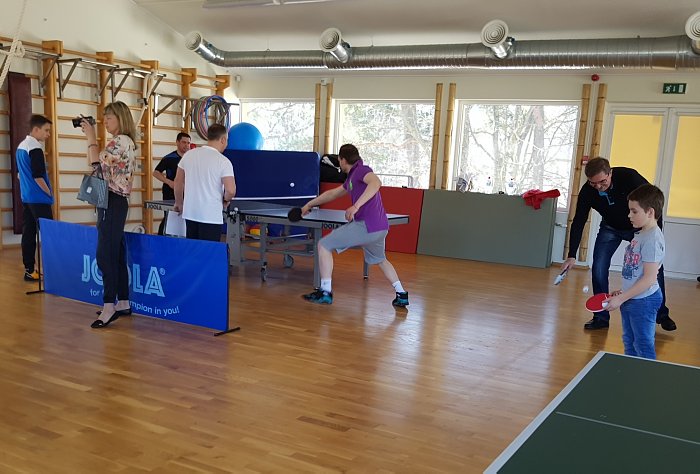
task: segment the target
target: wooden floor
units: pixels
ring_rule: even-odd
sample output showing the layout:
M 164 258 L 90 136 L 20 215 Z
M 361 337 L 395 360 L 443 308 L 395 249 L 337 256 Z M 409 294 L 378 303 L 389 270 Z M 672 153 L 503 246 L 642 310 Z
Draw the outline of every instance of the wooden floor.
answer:
M 279 260 L 271 262 L 268 281 L 262 284 L 256 266 L 232 272 L 230 296 L 232 322 L 243 327 L 240 332 L 214 338 L 208 330 L 138 316 L 122 318 L 105 330 L 91 330 L 95 307 L 49 295 L 24 295 L 36 285 L 23 283 L 19 249 L 0 250 L 0 326 L 0 472 L 65 473 L 140 472 L 169 473 L 192 472 L 417 472 L 480 473 L 599 350 L 622 352 L 618 312 L 609 331 L 584 332 L 582 325 L 590 316 L 583 308 L 587 271 L 573 271 L 560 287 L 551 285 L 558 269 L 537 269 L 401 254 L 390 255 L 411 297 L 407 314 L 391 307 L 392 289 L 375 267 L 368 282 L 361 280 L 360 254 L 351 250 L 337 259 L 333 306 L 316 306 L 303 301 L 298 295 L 310 289 L 310 262 L 298 258 L 294 269 L 284 269 Z M 671 279 L 667 283 L 671 314 L 680 328 L 671 334 L 657 329 L 657 350 L 661 360 L 700 366 L 699 284 Z

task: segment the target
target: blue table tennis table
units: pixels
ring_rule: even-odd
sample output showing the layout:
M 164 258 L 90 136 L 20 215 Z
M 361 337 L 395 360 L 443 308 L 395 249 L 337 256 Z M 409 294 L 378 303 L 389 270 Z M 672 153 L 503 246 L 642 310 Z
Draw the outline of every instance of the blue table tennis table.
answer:
M 599 352 L 563 390 L 503 452 L 487 469 L 486 473 L 657 473 L 700 473 L 700 368 L 656 361 L 603 352 Z
M 265 282 L 268 272 L 267 254 L 282 254 L 284 267 L 293 267 L 295 256 L 312 257 L 314 272 L 313 280 L 315 288 L 320 286 L 320 277 L 318 259 L 316 248 L 324 230 L 332 230 L 346 223 L 345 212 L 340 210 L 314 209 L 299 222 L 291 222 L 287 216 L 291 206 L 250 200 L 240 200 L 234 199 L 224 213 L 227 225 L 227 235 L 226 239 L 230 252 L 229 263 L 233 266 L 238 266 L 251 261 L 244 255 L 248 252 L 256 252 L 260 257 L 252 261 L 260 263 L 261 278 Z M 144 205 L 147 209 L 171 211 L 175 205 L 173 200 L 145 201 Z M 401 214 L 387 214 L 390 226 L 408 223 L 410 216 Z M 280 236 L 269 235 L 267 227 L 272 224 L 283 225 L 284 230 Z M 260 235 L 246 234 L 246 225 L 251 223 L 260 224 Z M 364 277 L 368 278 L 368 268 L 365 263 L 363 273 Z M 294 229 L 304 231 L 299 233 L 290 233 Z

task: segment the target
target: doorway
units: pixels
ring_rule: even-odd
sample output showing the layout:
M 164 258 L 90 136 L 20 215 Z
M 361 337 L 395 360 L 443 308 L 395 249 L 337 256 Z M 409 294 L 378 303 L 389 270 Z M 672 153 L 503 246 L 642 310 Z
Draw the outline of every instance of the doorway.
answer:
M 643 107 L 612 105 L 607 110 L 608 117 L 604 133 L 603 156 L 608 157 L 612 166 L 621 166 L 633 168 L 662 190 L 666 198 L 664 213 L 664 233 L 666 244 L 665 271 L 668 276 L 694 280 L 700 273 L 700 196 L 700 107 Z M 625 242 L 613 257 L 612 269 L 620 270 Z M 591 229 L 597 229 L 600 218 L 597 214 Z M 591 249 L 597 231 L 591 231 Z

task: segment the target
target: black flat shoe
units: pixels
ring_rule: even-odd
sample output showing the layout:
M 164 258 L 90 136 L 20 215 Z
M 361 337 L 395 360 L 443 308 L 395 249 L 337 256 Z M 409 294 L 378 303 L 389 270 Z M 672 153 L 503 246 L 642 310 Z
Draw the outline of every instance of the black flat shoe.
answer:
M 584 329 L 589 330 L 591 330 L 604 329 L 609 327 L 609 323 L 600 319 L 594 317 L 590 320 L 584 324 Z
M 107 326 L 118 319 L 121 315 L 117 312 L 116 312 L 105 322 L 99 319 L 95 320 L 91 325 L 91 328 L 103 328 Z
M 129 309 L 123 310 L 116 310 L 115 312 L 121 316 L 127 316 L 132 315 L 132 310 L 130 307 Z M 95 312 L 98 316 L 102 314 L 102 312 L 103 311 L 99 310 Z
M 662 329 L 666 331 L 673 331 L 677 329 L 676 323 L 669 317 L 667 315 L 666 317 L 661 319 L 656 323 L 661 325 Z

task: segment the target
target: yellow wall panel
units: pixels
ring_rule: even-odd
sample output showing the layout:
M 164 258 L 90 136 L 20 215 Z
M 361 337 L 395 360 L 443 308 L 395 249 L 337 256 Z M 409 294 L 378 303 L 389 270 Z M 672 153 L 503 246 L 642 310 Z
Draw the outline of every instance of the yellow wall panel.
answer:
M 615 115 L 610 159 L 611 166 L 620 166 L 635 169 L 650 182 L 654 182 L 656 177 L 657 162 L 659 150 L 659 146 L 663 117 L 656 115 Z
M 674 217 L 700 219 L 700 117 L 682 116 L 679 120 L 678 132 L 675 150 L 672 175 L 669 196 L 667 196 L 668 203 L 667 214 Z

